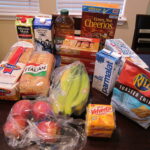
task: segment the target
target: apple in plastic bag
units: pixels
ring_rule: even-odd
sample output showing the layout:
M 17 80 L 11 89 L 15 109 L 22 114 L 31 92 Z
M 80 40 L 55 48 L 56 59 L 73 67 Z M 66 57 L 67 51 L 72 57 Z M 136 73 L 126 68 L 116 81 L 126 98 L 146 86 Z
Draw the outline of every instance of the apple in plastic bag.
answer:
M 52 115 L 53 115 L 51 106 L 48 102 L 44 101 L 38 101 L 34 103 L 32 109 L 32 114 L 35 121 L 39 121 L 45 119 L 47 118 L 45 117 L 48 117 Z
M 20 138 L 22 136 L 23 132 L 23 131 L 26 127 L 28 125 L 26 119 L 23 118 L 25 117 L 19 116 L 12 116 L 14 117 L 10 117 L 5 124 L 3 128 L 4 134 L 6 137 L 11 138 Z
M 32 104 L 30 100 L 22 100 L 20 101 L 19 101 L 13 105 L 12 110 L 11 108 L 11 113 L 14 117 L 14 115 L 19 115 L 25 118 L 28 118 L 30 114 L 32 106 Z
M 53 143 L 57 141 L 56 135 L 57 136 L 60 130 L 60 128 L 58 124 L 59 123 L 57 123 L 54 121 L 42 121 L 44 122 L 40 122 L 37 126 L 37 136 L 41 139 L 46 142 L 49 142 Z

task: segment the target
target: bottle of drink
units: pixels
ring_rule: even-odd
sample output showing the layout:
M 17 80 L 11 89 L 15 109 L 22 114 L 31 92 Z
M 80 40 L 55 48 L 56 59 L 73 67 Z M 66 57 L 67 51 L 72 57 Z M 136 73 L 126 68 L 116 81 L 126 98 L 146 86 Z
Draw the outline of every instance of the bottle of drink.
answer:
M 54 41 L 56 49 L 56 51 L 59 51 L 60 49 L 60 47 L 63 42 L 63 39 L 64 41 L 66 35 L 74 35 L 74 21 L 72 17 L 70 16 L 69 15 L 69 11 L 67 9 L 63 9 L 60 11 L 60 15 L 55 19 L 54 25 L 55 33 Z

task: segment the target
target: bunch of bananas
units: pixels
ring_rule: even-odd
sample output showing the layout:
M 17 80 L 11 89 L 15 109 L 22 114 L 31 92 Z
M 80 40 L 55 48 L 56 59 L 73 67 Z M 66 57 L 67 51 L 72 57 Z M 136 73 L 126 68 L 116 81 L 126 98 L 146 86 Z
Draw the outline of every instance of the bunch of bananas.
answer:
M 90 88 L 90 84 L 88 75 L 85 69 L 85 68 L 84 64 L 78 61 L 67 66 L 65 70 L 64 69 L 59 78 L 59 80 L 57 77 L 57 82 L 56 80 L 54 81 L 58 84 L 54 83 L 51 84 L 55 85 L 51 90 L 51 96 L 53 100 L 52 103 L 53 109 L 56 114 L 71 115 L 71 114 L 80 115 L 82 112 L 87 102 L 89 94 Z

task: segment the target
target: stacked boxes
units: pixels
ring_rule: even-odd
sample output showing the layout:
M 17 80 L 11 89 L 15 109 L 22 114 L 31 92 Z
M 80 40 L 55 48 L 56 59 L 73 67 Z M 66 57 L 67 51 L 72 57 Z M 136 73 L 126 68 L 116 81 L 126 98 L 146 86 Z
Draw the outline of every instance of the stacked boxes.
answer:
M 87 136 L 98 137 L 106 137 L 110 138 L 111 137 L 113 132 L 115 128 L 115 118 L 113 110 L 111 105 L 107 105 L 93 104 L 89 104 L 87 108 L 86 120 L 86 124 L 85 128 Z
M 107 39 L 105 43 L 105 48 L 111 51 L 117 52 L 118 54 L 122 55 L 122 59 L 124 63 L 126 61 L 124 60 L 129 60 L 139 66 L 146 69 L 150 68 L 146 65 L 146 64 L 133 50 L 121 39 Z
M 119 72 L 122 67 L 122 64 L 121 55 L 117 54 L 119 53 L 112 52 L 106 49 L 104 49 L 100 51 L 96 54 L 96 60 L 94 74 L 93 80 L 92 87 L 100 91 L 106 95 L 109 95 L 113 88 L 115 84 L 115 82 L 118 76 Z
M 57 53 L 61 55 L 61 61 L 62 65 L 67 64 L 73 63 L 75 61 L 80 61 L 84 63 L 88 73 L 91 74 L 95 73 L 94 72 L 95 61 L 96 57 L 96 53 L 98 52 L 99 48 L 100 39 L 93 38 L 89 38 L 74 36 L 66 36 L 65 40 L 64 40 L 59 52 Z

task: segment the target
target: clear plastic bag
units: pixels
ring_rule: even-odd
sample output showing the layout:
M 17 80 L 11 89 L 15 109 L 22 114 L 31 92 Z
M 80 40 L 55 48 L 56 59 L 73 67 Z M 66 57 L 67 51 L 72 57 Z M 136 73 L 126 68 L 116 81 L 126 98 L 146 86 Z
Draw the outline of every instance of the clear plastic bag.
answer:
M 59 115 L 61 114 L 62 115 L 69 116 L 73 114 L 75 115 L 79 115 L 84 111 L 88 100 L 90 88 L 90 83 L 88 75 L 85 68 L 84 64 L 79 61 L 77 61 L 73 63 L 72 64 L 56 68 L 53 73 L 52 76 L 52 81 L 50 89 L 50 96 L 49 98 L 53 108 L 54 112 Z
M 9 114 L 6 122 L 3 128 L 4 132 L 8 145 L 14 148 L 21 148 L 34 149 L 36 146 L 36 150 L 38 149 L 57 150 L 79 150 L 83 148 L 85 146 L 86 142 L 86 135 L 83 128 L 84 124 L 84 120 L 76 120 L 72 118 L 57 117 L 53 112 L 52 108 L 50 104 L 47 100 L 43 100 L 37 99 L 39 100 L 32 100 L 34 101 L 26 100 L 22 100 L 14 104 Z
M 32 56 L 24 70 L 23 74 L 20 79 L 19 86 L 20 92 L 23 97 L 28 98 L 35 98 L 39 96 L 47 96 L 49 91 L 50 83 L 49 79 L 52 71 L 54 67 L 55 59 L 53 55 L 48 52 L 44 51 L 35 51 Z

